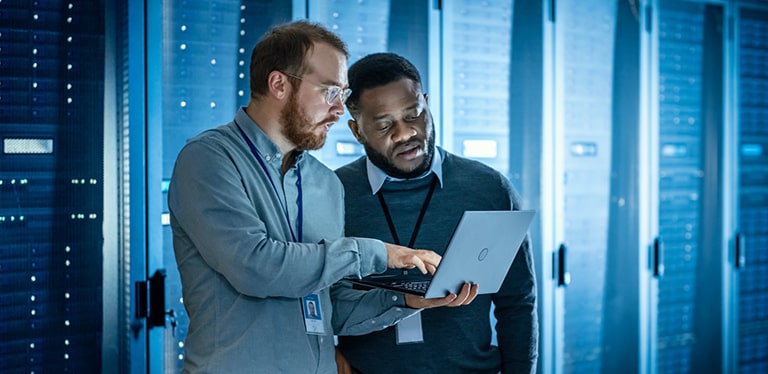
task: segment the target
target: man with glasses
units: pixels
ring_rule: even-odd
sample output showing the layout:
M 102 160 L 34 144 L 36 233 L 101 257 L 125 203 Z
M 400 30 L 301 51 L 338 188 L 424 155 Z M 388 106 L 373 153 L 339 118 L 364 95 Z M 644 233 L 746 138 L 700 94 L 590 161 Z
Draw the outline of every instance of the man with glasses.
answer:
M 429 250 L 417 250 L 372 239 L 343 237 L 343 187 L 334 173 L 305 151 L 322 147 L 329 129 L 344 112 L 343 101 L 349 94 L 346 82 L 347 47 L 336 35 L 314 23 L 298 21 L 272 28 L 253 48 L 250 69 L 251 98 L 247 106 L 239 109 L 231 123 L 206 131 L 188 141 L 177 157 L 170 183 L 168 201 L 175 254 L 181 278 L 184 304 L 191 321 L 185 343 L 184 372 L 336 373 L 333 333 L 362 333 L 384 328 L 417 311 L 401 297 L 373 300 L 351 300 L 343 289 L 331 295 L 330 286 L 344 277 L 361 277 L 395 267 L 433 273 L 441 257 Z M 440 299 L 420 300 L 417 308 L 470 303 L 477 290 L 467 286 L 460 292 Z
M 356 140 L 364 146 L 366 155 L 336 170 L 345 188 L 346 231 L 348 235 L 378 238 L 411 247 L 428 247 L 443 253 L 454 230 L 465 210 L 520 210 L 521 199 L 505 176 L 485 165 L 450 153 L 435 145 L 435 130 L 428 104 L 428 96 L 423 92 L 419 73 L 407 59 L 393 53 L 378 53 L 364 57 L 349 68 L 348 78 L 352 93 L 346 104 L 352 117 L 348 124 Z M 385 373 L 535 373 L 538 347 L 538 323 L 536 311 L 536 284 L 530 240 L 525 238 L 498 293 L 478 295 L 470 305 L 459 308 L 438 308 L 426 310 L 401 321 L 395 326 L 360 336 L 340 336 L 337 360 L 342 371 L 370 374 Z M 394 292 L 377 289 L 357 291 L 367 299 L 384 299 L 403 296 Z M 491 345 L 492 334 L 489 314 L 493 304 L 499 345 Z M 405 295 L 406 300 L 411 306 L 411 295 Z

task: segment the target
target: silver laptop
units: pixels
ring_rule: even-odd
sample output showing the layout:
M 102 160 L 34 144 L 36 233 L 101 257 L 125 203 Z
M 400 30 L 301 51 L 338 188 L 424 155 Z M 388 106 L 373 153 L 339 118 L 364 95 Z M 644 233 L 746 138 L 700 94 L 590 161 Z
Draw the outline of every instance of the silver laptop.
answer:
M 353 283 L 369 287 L 382 288 L 423 296 L 427 298 L 437 298 L 446 296 L 449 292 L 458 294 L 464 283 L 479 284 L 478 294 L 497 293 L 515 257 L 533 219 L 536 211 L 465 211 L 453 233 L 439 266 L 433 276 L 421 274 L 417 269 L 408 272 L 415 275 L 390 274 L 372 275 L 359 279 L 347 279 Z

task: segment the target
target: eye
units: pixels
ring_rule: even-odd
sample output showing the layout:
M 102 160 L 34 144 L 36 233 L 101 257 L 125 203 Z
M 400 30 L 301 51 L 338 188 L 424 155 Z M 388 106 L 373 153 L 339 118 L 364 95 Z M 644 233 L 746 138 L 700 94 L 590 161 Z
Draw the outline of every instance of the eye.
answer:
M 376 125 L 376 130 L 380 132 L 387 132 L 392 127 L 392 123 L 388 121 L 384 122 L 377 122 Z
M 334 86 L 329 86 L 326 90 L 326 102 L 329 104 L 333 104 L 338 98 L 341 92 L 342 91 L 340 87 Z
M 407 122 L 412 122 L 418 120 L 423 112 L 423 110 L 419 110 L 408 114 L 404 117 L 404 120 Z

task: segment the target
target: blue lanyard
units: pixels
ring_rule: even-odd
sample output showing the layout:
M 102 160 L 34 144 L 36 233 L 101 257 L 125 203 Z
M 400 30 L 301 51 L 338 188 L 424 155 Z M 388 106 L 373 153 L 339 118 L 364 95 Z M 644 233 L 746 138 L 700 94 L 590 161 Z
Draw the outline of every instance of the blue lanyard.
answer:
M 236 121 L 234 122 L 250 149 L 252 153 L 268 178 L 277 198 L 280 203 L 290 231 L 291 237 L 294 242 L 299 242 L 302 240 L 303 212 L 303 204 L 302 185 L 299 164 L 296 164 L 297 170 L 297 177 L 298 207 L 297 226 L 298 238 L 294 233 L 290 220 L 287 208 L 287 201 L 285 205 L 283 203 L 278 190 L 269 172 L 263 159 L 255 146 Z

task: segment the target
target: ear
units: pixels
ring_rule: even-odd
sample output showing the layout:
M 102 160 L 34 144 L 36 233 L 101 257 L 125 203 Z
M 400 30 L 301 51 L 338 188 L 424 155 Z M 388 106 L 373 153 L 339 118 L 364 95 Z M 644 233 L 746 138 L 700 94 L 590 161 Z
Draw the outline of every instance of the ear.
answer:
M 268 75 L 267 82 L 268 90 L 272 96 L 279 100 L 283 100 L 283 99 L 288 97 L 288 92 L 291 86 L 287 79 L 285 75 L 278 71 L 273 71 Z
M 359 124 L 353 119 L 349 119 L 348 122 L 348 126 L 356 139 L 360 144 L 364 144 L 362 136 L 360 133 Z
M 423 96 L 427 105 L 428 105 L 428 95 L 427 93 L 423 93 Z

